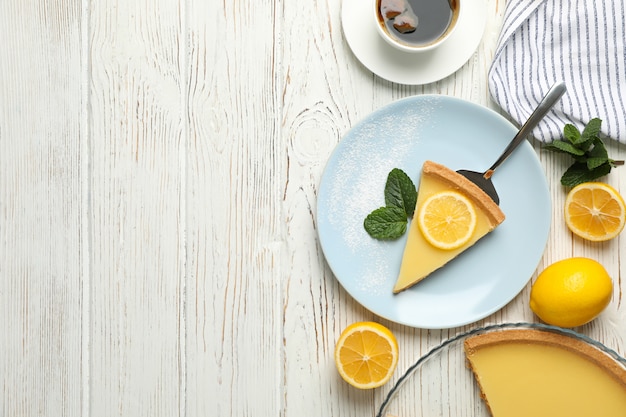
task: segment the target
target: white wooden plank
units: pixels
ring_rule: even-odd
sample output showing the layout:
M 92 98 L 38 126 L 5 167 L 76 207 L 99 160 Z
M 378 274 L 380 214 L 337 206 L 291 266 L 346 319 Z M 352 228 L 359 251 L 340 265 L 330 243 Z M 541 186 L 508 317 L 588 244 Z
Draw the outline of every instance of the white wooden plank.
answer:
M 284 214 L 281 210 L 286 177 L 286 145 L 279 132 L 281 88 L 280 55 L 277 51 L 281 34 L 280 1 L 254 1 L 211 2 L 193 0 L 188 2 L 189 136 L 186 203 L 188 239 L 187 326 L 187 416 L 275 416 L 281 414 L 283 345 L 282 324 L 283 307 L 282 296 L 287 260 L 284 245 Z
M 183 344 L 184 256 L 184 216 L 181 210 L 181 197 L 184 193 L 184 159 L 180 158 L 184 147 L 184 77 L 180 74 L 183 44 L 181 6 L 178 2 L 90 1 L 89 32 L 90 91 L 88 108 L 90 113 L 90 201 L 91 255 L 90 416 L 176 416 L 185 410 L 181 387 L 185 366 Z
M 81 126 L 80 45 L 80 1 L 46 3 L 20 0 L 0 2 L 0 38 L 2 42 L 0 65 L 0 317 L 1 346 L 0 373 L 2 389 L 0 396 L 0 416 L 64 415 L 79 416 L 81 411 L 81 277 L 80 236 L 85 231 L 80 223 L 81 206 L 80 137 Z

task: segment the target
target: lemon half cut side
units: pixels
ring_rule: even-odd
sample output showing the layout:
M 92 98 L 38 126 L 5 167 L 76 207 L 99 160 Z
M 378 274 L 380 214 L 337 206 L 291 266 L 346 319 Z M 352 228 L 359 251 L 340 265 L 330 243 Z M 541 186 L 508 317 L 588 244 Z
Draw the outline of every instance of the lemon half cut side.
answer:
M 570 230 L 576 235 L 587 240 L 596 242 L 605 241 L 615 238 L 624 228 L 626 221 L 626 206 L 622 197 L 614 188 L 607 184 L 599 182 L 586 182 L 578 185 L 570 190 L 566 199 L 564 211 L 565 222 Z
M 398 344 L 396 338 L 390 330 L 381 324 L 373 322 L 357 322 L 347 327 L 341 334 L 336 344 L 334 355 L 335 363 L 338 371 L 342 378 L 351 385 L 360 389 L 368 389 L 380 387 L 390 380 L 396 368 L 398 360 Z

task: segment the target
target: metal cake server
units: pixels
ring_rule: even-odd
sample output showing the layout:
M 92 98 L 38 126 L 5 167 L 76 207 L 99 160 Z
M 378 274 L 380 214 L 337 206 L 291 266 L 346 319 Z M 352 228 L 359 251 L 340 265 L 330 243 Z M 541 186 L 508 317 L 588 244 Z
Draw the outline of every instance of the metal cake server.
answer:
M 457 172 L 464 176 L 477 185 L 487 194 L 491 197 L 496 204 L 499 204 L 499 198 L 491 179 L 495 171 L 525 139 L 526 137 L 537 125 L 562 96 L 566 90 L 565 83 L 558 82 L 553 85 L 545 96 L 505 149 L 502 154 L 486 172 L 479 172 L 467 170 L 458 170 Z

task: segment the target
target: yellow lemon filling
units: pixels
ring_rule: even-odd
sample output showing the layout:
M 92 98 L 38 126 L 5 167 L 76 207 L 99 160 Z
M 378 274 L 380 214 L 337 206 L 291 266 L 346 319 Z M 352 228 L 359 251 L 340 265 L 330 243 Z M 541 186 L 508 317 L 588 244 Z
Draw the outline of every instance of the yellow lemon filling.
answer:
M 466 339 L 465 346 L 467 358 L 481 390 L 481 394 L 494 417 L 587 417 L 591 416 L 622 417 L 626 414 L 626 369 L 599 350 L 579 340 L 562 335 L 529 329 L 494 332 Z

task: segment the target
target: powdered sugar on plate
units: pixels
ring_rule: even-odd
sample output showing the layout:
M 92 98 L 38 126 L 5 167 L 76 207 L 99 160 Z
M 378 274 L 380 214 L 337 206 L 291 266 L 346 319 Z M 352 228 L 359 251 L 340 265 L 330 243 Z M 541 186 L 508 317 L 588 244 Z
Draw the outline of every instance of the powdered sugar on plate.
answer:
M 354 254 L 365 253 L 385 253 L 385 247 L 395 243 L 375 240 L 368 235 L 363 226 L 364 219 L 372 211 L 384 205 L 384 189 L 388 173 L 395 168 L 404 169 L 417 186 L 418 176 L 421 165 L 409 159 L 412 150 L 420 140 L 420 133 L 429 122 L 431 113 L 437 104 L 436 98 L 430 98 L 430 107 L 427 100 L 421 107 L 405 107 L 396 112 L 386 113 L 377 118 L 371 118 L 352 129 L 344 139 L 345 143 L 335 151 L 333 157 L 334 163 L 332 167 L 333 179 L 329 186 L 327 205 L 329 223 L 340 233 L 345 246 Z M 367 267 L 361 283 L 361 288 L 375 292 L 388 290 L 388 277 L 396 275 L 399 264 L 384 257 L 373 256 L 366 258 Z M 387 287 L 381 288 L 386 283 Z
M 342 233 L 347 246 L 353 250 L 361 250 L 376 243 L 364 230 L 363 221 L 371 211 L 384 205 L 384 189 L 388 174 L 393 168 L 407 169 L 407 173 L 415 182 L 420 167 L 411 166 L 406 168 L 409 151 L 420 139 L 420 126 L 429 121 L 426 113 L 414 114 L 406 111 L 398 114 L 390 114 L 359 127 L 352 132 L 350 145 L 338 150 L 335 179 L 331 186 L 329 205 L 330 220 Z M 385 149 L 381 153 L 381 132 L 392 132 L 385 138 Z

